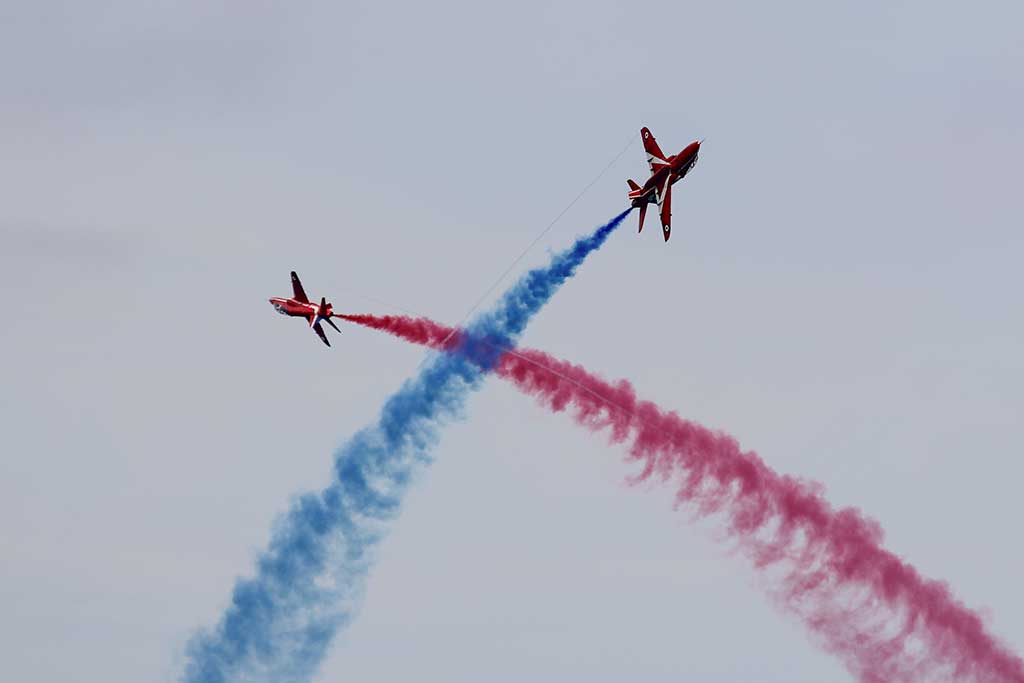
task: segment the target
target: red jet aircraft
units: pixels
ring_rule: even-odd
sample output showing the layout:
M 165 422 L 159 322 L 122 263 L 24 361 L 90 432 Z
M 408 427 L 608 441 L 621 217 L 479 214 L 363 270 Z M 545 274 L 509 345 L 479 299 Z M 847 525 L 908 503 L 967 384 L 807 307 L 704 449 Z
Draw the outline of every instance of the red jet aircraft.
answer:
M 684 177 L 693 167 L 697 161 L 701 142 L 694 141 L 676 155 L 666 157 L 659 147 L 653 135 L 648 128 L 643 127 L 641 134 L 650 169 L 651 176 L 642 187 L 632 180 L 627 180 L 630 190 L 628 194 L 632 206 L 640 208 L 639 223 L 639 230 L 642 231 L 647 205 L 657 203 L 660 207 L 661 220 L 665 242 L 669 240 L 671 229 L 671 186 Z
M 323 296 L 319 304 L 310 302 L 296 273 L 292 270 L 291 277 L 293 289 L 293 298 L 272 298 L 268 300 L 280 314 L 289 316 L 306 318 L 310 326 L 328 347 L 330 344 L 320 323 L 324 320 L 339 333 L 340 329 L 331 320 L 333 313 L 332 306 Z

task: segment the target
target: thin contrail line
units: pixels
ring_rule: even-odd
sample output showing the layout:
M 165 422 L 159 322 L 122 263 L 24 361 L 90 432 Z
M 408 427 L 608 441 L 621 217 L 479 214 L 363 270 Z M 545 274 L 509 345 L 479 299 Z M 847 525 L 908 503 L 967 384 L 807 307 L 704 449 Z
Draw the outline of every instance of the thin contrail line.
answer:
M 626 152 L 638 134 L 633 134 L 622 149 L 579 193 L 534 239 L 511 263 L 499 276 L 477 301 L 472 306 L 453 329 L 453 331 L 462 327 L 468 319 L 493 292 L 508 275 L 519 263 L 540 241 L 555 225 L 587 192 L 595 184 L 611 169 Z

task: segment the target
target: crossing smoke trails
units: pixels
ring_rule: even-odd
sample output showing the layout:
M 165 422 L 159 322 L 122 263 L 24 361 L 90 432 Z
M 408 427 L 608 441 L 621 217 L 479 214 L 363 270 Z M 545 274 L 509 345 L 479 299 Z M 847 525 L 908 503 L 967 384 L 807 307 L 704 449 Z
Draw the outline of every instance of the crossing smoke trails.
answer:
M 467 355 L 448 354 L 435 357 L 384 404 L 377 423 L 358 432 L 335 453 L 334 480 L 324 491 L 301 495 L 275 527 L 269 547 L 258 557 L 255 577 L 237 580 L 229 605 L 215 630 L 198 634 L 189 642 L 183 680 L 187 683 L 222 683 L 228 681 L 287 681 L 293 683 L 311 680 L 335 634 L 352 619 L 362 594 L 374 547 L 385 536 L 389 522 L 397 516 L 404 494 L 416 472 L 431 461 L 430 449 L 437 442 L 440 425 L 458 415 L 469 392 L 479 387 L 486 371 L 499 355 L 480 345 Z M 493 310 L 478 317 L 468 328 L 474 336 L 512 344 L 532 318 L 589 255 L 600 247 L 628 214 L 628 210 L 552 258 L 548 266 L 528 272 L 506 292 Z
M 555 412 L 572 410 L 575 421 L 594 432 L 608 427 L 610 443 L 629 443 L 629 458 L 643 464 L 636 482 L 654 479 L 677 484 L 676 504 L 691 506 L 698 516 L 719 515 L 726 521 L 728 535 L 775 587 L 770 591 L 783 607 L 796 614 L 819 640 L 863 683 L 921 682 L 939 680 L 1024 683 L 1024 661 L 987 631 L 979 615 L 958 601 L 944 583 L 922 577 L 916 569 L 882 546 L 883 529 L 855 508 L 835 509 L 825 500 L 821 485 L 776 473 L 753 452 L 744 452 L 734 438 L 691 422 L 639 399 L 629 382 L 610 383 L 577 366 L 534 350 L 513 350 L 507 345 L 495 364 L 493 358 L 500 339 L 482 337 L 472 330 L 460 332 L 425 319 L 355 315 L 345 319 L 472 360 L 481 348 L 496 373 Z

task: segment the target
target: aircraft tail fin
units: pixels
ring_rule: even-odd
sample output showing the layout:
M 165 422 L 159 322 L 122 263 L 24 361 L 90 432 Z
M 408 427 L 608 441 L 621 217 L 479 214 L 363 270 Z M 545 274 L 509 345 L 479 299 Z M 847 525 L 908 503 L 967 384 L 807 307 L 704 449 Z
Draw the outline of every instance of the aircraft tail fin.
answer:
M 629 187 L 632 192 L 635 192 L 641 189 L 639 185 L 634 181 L 631 179 L 627 179 L 627 183 Z
M 326 297 L 321 298 L 319 313 L 319 319 L 324 321 L 334 329 L 340 333 L 340 330 L 331 318 L 334 316 L 332 304 L 331 304 L 326 301 Z

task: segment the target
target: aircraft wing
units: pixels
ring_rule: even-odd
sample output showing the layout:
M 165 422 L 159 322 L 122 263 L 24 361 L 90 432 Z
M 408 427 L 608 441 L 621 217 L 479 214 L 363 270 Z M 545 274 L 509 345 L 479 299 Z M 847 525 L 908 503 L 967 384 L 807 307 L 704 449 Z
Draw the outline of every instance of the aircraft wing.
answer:
M 330 344 L 322 327 L 319 321 L 313 327 L 314 330 L 325 344 L 330 348 Z
M 671 228 L 671 185 L 670 178 L 667 178 L 664 186 L 659 193 L 658 200 L 660 207 L 661 220 L 663 229 L 664 239 L 667 242 L 670 236 Z
M 309 302 L 308 298 L 296 273 L 297 272 L 291 271 L 291 278 L 293 289 L 294 299 L 301 302 L 305 303 Z
M 649 166 L 650 171 L 652 175 L 660 169 L 668 165 L 668 161 L 656 141 L 652 133 L 646 126 L 641 129 L 641 135 Z

